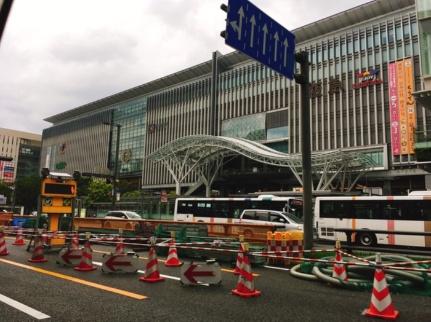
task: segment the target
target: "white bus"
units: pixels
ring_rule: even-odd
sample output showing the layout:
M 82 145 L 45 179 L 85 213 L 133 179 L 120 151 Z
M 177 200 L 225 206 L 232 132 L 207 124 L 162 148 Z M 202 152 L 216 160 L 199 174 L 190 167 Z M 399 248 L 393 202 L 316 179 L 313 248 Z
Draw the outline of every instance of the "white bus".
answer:
M 241 214 L 246 209 L 259 209 L 284 211 L 302 219 L 302 200 L 297 198 L 289 197 L 281 197 L 270 195 L 261 195 L 255 198 L 177 198 L 175 202 L 174 221 L 181 221 L 212 222 L 219 223 L 234 222 Z
M 369 196 L 347 197 L 320 197 L 316 198 L 314 211 L 314 217 L 315 227 L 320 239 L 334 240 L 338 239 L 342 241 L 346 241 L 346 234 L 343 232 L 335 232 L 334 229 L 352 229 L 375 230 L 413 232 L 431 232 L 431 196 L 413 195 L 406 196 Z M 352 241 L 364 246 L 371 246 L 380 244 L 406 246 L 427 247 L 431 247 L 431 236 L 419 236 L 395 234 L 376 234 L 372 232 L 363 231 L 352 234 Z

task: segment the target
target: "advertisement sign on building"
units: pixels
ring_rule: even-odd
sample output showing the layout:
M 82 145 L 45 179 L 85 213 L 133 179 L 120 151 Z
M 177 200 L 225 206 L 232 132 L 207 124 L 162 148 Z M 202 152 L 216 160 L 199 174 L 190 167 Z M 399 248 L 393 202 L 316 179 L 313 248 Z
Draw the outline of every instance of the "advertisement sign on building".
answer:
M 389 76 L 388 74 L 389 85 L 388 83 L 389 91 L 389 100 L 390 122 L 392 155 L 400 155 L 400 129 L 399 116 L 398 101 L 397 88 L 396 67 L 395 63 L 390 63 L 388 70 Z
M 13 162 L 10 162 L 0 161 L 0 180 L 7 183 L 11 183 L 15 180 L 14 179 L 15 166 Z
M 397 86 L 398 102 L 400 122 L 400 130 L 401 136 L 400 140 L 401 146 L 401 154 L 404 155 L 408 153 L 407 145 L 408 141 L 407 120 L 407 114 L 405 100 L 405 82 L 404 65 L 404 61 L 396 61 L 397 77 Z
M 411 57 L 410 58 L 395 62 L 389 64 L 388 74 L 389 82 L 389 106 L 391 121 L 391 131 L 392 153 L 394 155 L 399 155 L 414 154 L 414 139 L 416 124 L 416 118 L 415 103 L 413 97 L 414 86 L 413 79 L 413 70 Z
M 404 60 L 405 84 L 405 100 L 407 115 L 407 124 L 408 138 L 407 149 L 409 154 L 413 154 L 414 150 L 416 122 L 416 115 L 415 102 L 413 97 L 414 87 L 413 79 L 414 75 L 413 74 L 412 59 L 410 58 Z
M 357 81 L 357 83 L 352 84 L 352 89 L 357 89 L 367 87 L 373 85 L 377 85 L 383 83 L 383 81 L 378 77 L 379 73 L 379 69 L 369 69 L 369 70 L 361 72 L 356 73 Z

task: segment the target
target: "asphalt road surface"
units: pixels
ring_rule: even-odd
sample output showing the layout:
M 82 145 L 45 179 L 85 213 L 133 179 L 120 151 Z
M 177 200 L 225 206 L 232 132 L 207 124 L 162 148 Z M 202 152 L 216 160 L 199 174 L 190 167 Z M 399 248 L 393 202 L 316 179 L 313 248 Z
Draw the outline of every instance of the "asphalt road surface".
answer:
M 91 272 L 78 272 L 70 268 L 61 267 L 55 264 L 57 254 L 46 254 L 49 262 L 41 264 L 33 264 L 26 261 L 30 256 L 23 247 L 12 246 L 9 238 L 7 242 L 10 255 L 0 258 L 0 322 L 41 320 L 46 321 L 216 321 L 377 321 L 360 315 L 370 302 L 370 293 L 340 289 L 316 282 L 310 282 L 293 278 L 286 270 L 278 270 L 262 267 L 253 268 L 253 272 L 259 274 L 255 279 L 256 288 L 262 292 L 261 297 L 246 299 L 231 295 L 231 291 L 236 285 L 237 277 L 228 271 L 222 271 L 222 286 L 182 286 L 178 280 L 180 269 L 164 267 L 163 262 L 159 264 L 161 272 L 169 277 L 164 282 L 153 284 L 143 283 L 138 280 L 140 274 L 122 275 L 105 274 L 98 270 Z M 431 322 L 431 299 L 427 297 L 399 294 L 392 294 L 394 305 L 400 312 L 399 321 Z M 101 262 L 102 252 L 113 249 L 103 246 L 94 246 L 94 262 Z M 146 298 L 138 299 L 127 296 L 126 291 Z M 87 282 L 97 283 L 106 289 L 97 288 Z M 29 267 L 40 267 L 42 271 L 32 271 Z M 140 253 L 145 258 L 148 253 Z

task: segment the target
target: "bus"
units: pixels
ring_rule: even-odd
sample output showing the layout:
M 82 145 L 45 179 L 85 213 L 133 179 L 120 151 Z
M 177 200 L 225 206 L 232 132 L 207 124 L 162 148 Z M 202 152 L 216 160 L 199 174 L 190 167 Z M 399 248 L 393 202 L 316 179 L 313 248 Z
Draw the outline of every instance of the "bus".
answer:
M 431 232 L 431 197 L 418 194 L 412 194 L 408 196 L 383 196 L 317 197 L 315 201 L 314 214 L 314 221 L 316 230 L 320 239 L 345 241 L 347 237 L 344 232 L 337 232 L 333 229 L 357 229 L 370 230 L 352 234 L 352 241 L 363 246 L 374 246 L 378 244 L 402 246 L 431 247 L 431 236 L 419 236 L 395 234 L 375 234 L 371 230 L 416 232 L 420 233 Z
M 297 217 L 302 218 L 302 200 L 297 198 L 289 197 L 281 197 L 270 195 L 261 195 L 255 198 L 177 198 L 175 202 L 174 221 L 216 222 L 223 223 L 232 221 L 239 218 L 244 209 L 248 209 L 271 210 L 284 211 L 292 214 Z

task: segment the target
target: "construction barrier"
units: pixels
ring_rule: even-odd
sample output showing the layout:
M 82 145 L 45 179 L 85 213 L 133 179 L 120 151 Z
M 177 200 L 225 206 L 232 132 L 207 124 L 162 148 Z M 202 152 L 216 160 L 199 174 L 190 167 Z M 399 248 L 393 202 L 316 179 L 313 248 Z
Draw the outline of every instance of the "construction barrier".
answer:
M 286 251 L 288 256 L 299 257 L 303 256 L 303 231 L 286 231 L 284 232 L 267 232 L 267 248 L 268 252 L 274 252 L 274 255 L 280 255 Z M 268 264 L 275 264 L 287 266 L 291 264 L 291 260 L 284 258 L 279 258 L 270 257 L 268 260 Z

